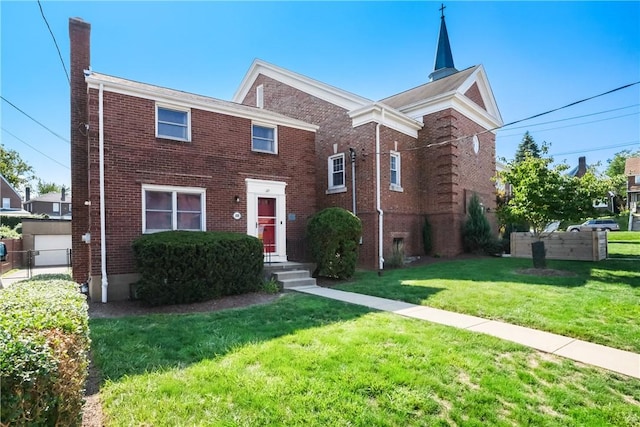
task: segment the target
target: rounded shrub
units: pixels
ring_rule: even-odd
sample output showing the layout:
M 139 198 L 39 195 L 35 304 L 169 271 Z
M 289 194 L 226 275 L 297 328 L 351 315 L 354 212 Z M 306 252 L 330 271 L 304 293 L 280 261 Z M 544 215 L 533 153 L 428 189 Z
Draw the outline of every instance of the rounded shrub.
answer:
M 350 278 L 355 271 L 357 261 L 359 242 L 362 231 L 361 221 L 352 213 L 342 208 L 332 207 L 323 210 L 315 214 L 310 220 L 307 226 L 307 235 L 313 260 L 318 264 L 313 276 L 321 276 L 335 278 Z

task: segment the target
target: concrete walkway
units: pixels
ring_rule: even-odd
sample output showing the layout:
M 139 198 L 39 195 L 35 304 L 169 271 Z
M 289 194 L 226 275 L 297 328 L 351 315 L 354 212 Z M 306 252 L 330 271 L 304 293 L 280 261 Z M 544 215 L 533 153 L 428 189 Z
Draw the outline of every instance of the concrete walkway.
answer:
M 16 282 L 29 279 L 29 271 L 26 269 L 19 269 L 7 274 L 2 276 L 1 279 L 2 284 L 5 288 Z M 71 274 L 71 268 L 66 266 L 54 266 L 52 267 L 36 267 L 32 268 L 31 273 L 31 277 L 42 274 Z
M 389 312 L 408 317 L 482 333 L 521 344 L 538 350 L 640 379 L 640 354 L 633 353 L 551 333 L 501 322 L 398 301 L 315 286 L 290 287 L 289 290 L 319 296 Z

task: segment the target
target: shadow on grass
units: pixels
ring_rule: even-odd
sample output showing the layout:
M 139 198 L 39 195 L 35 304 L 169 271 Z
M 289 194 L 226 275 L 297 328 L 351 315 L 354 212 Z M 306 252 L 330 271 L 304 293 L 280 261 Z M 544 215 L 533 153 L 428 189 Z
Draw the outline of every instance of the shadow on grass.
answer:
M 223 356 L 234 349 L 249 344 L 257 343 L 294 333 L 298 330 L 319 327 L 332 323 L 348 321 L 373 311 L 367 308 L 317 297 L 294 294 L 286 294 L 274 303 L 233 310 L 181 315 L 170 315 L 158 314 L 124 318 L 90 319 L 93 358 L 101 373 L 102 380 L 116 381 L 125 376 L 176 368 Z

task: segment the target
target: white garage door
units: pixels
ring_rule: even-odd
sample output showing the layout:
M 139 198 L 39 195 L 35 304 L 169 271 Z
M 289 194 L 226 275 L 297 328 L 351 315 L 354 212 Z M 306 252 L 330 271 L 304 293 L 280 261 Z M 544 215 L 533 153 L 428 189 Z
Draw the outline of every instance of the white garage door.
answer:
M 36 252 L 34 259 L 34 263 L 36 267 L 47 266 L 68 265 L 68 251 L 71 247 L 71 235 L 35 235 L 34 248 Z

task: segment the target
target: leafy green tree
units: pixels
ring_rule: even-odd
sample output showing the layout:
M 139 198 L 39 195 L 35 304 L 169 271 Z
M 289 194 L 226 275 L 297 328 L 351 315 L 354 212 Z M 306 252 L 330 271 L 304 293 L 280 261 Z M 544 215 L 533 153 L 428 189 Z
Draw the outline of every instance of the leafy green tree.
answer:
M 512 185 L 512 195 L 508 202 L 499 208 L 498 213 L 504 224 L 525 222 L 529 224 L 534 234 L 539 240 L 542 236 L 547 225 L 554 221 L 579 221 L 598 214 L 593 205 L 594 201 L 602 201 L 606 196 L 607 186 L 605 181 L 597 178 L 592 171 L 588 171 L 582 178 L 568 176 L 564 173 L 568 167 L 564 164 L 552 167 L 553 158 L 547 157 L 535 157 L 530 155 L 520 162 L 513 161 L 506 170 L 500 173 L 500 178 Z
M 54 182 L 46 182 L 42 180 L 39 179 L 37 185 L 37 191 L 39 195 L 41 195 L 51 193 L 58 193 L 62 191 L 63 186 L 55 184 Z
M 528 156 L 539 158 L 544 150 L 540 148 L 528 131 L 524 134 L 523 138 L 518 147 L 515 156 L 515 162 L 518 163 L 522 162 Z
M 0 145 L 0 173 L 13 187 L 17 189 L 35 178 L 34 172 L 33 168 L 22 159 L 17 151 L 5 148 L 5 145 Z

